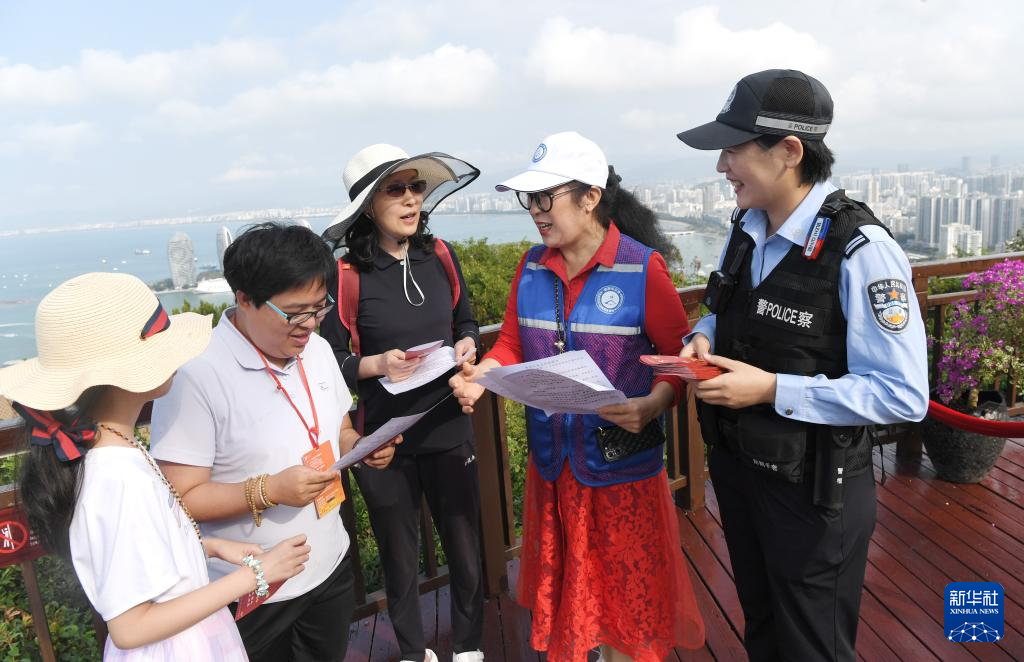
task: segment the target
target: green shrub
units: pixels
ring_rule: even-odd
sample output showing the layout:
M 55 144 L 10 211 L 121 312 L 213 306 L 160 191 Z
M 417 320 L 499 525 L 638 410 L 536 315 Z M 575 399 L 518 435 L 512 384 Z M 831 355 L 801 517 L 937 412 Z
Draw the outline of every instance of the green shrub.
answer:
M 511 283 L 514 279 L 516 268 L 522 255 L 534 243 L 529 241 L 499 244 L 490 244 L 484 239 L 470 239 L 453 243 L 471 299 L 472 307 L 477 321 L 481 326 L 502 322 Z
M 212 325 L 217 326 L 221 315 L 231 304 L 225 303 L 214 305 L 202 299 L 197 307 L 193 307 L 189 300 L 185 299 L 181 308 L 176 308 L 172 309 L 171 314 L 179 314 L 183 312 L 196 312 L 203 315 L 213 315 Z
M 57 660 L 72 662 L 97 661 L 101 659 L 101 650 L 95 636 L 91 610 L 68 561 L 50 555 L 36 561 L 35 566 Z M 0 602 L 3 612 L 3 619 L 0 623 L 0 662 L 9 662 L 41 659 L 20 567 L 10 566 L 0 569 Z

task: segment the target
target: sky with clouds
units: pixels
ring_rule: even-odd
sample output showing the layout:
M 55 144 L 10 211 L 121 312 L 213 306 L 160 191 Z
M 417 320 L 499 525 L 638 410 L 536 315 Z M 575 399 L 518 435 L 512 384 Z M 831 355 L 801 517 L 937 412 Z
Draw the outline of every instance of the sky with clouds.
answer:
M 548 133 L 572 128 L 600 143 L 627 183 L 713 176 L 715 154 L 692 151 L 674 137 L 675 132 L 713 119 L 738 77 L 766 68 L 798 68 L 819 78 L 831 90 L 837 111 L 828 142 L 837 154 L 839 171 L 907 163 L 916 167 L 958 167 L 963 154 L 982 167 L 996 154 L 1004 165 L 1024 162 L 1024 68 L 1021 57 L 1024 5 L 1011 1 L 917 0 L 699 2 L 647 0 L 613 3 L 573 0 L 336 2 L 36 2 L 0 0 L 0 229 L 74 222 L 104 222 L 256 208 L 340 204 L 346 197 L 339 176 L 348 158 L 367 144 L 387 141 L 412 152 L 439 150 L 466 158 L 484 171 L 471 190 L 485 190 L 526 163 L 537 142 Z

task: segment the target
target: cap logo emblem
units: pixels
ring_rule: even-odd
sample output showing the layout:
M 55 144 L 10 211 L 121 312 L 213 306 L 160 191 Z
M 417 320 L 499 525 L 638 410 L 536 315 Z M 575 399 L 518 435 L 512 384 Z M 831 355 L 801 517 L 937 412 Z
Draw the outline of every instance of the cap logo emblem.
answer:
M 532 163 L 536 163 L 542 160 L 546 156 L 548 149 L 546 144 L 542 143 L 537 146 L 532 158 Z
M 737 87 L 735 84 L 731 92 L 721 110 L 719 114 L 725 114 L 731 110 L 731 106 L 735 98 L 737 91 Z

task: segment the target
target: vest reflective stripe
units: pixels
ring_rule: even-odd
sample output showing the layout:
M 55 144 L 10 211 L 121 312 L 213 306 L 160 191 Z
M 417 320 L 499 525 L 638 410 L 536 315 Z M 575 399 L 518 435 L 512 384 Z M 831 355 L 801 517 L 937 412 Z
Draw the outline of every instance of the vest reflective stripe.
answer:
M 646 265 L 634 264 L 614 264 L 611 266 L 598 265 L 595 271 L 602 272 L 636 273 L 644 271 Z
M 520 327 L 533 328 L 557 331 L 557 323 L 554 321 L 528 318 L 524 317 L 518 317 L 518 323 Z
M 638 335 L 642 333 L 642 329 L 637 326 L 619 326 L 583 323 L 577 323 L 573 322 L 570 326 L 571 330 L 575 332 L 606 334 L 623 336 Z M 549 328 L 547 327 L 538 327 L 541 328 Z

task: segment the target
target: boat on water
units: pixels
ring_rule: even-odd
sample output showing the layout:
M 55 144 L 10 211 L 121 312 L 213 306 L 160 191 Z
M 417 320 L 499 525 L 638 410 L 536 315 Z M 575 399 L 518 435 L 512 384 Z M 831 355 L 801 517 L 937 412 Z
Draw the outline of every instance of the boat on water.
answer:
M 134 252 L 137 255 L 148 255 L 152 253 L 149 249 L 141 248 L 136 248 Z
M 231 293 L 231 288 L 225 278 L 213 278 L 199 281 L 194 290 L 195 293 L 204 294 Z

